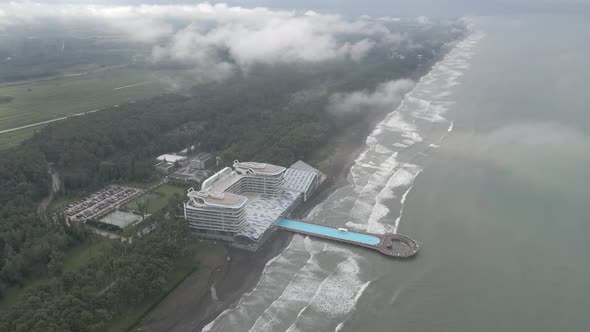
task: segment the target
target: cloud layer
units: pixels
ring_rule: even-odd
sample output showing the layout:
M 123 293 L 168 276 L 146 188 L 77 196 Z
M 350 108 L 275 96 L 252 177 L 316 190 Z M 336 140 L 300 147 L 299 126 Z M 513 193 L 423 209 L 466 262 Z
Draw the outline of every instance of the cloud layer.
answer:
M 67 23 L 94 24 L 110 31 L 127 35 L 132 40 L 153 45 L 152 58 L 154 62 L 174 62 L 192 65 L 198 71 L 206 72 L 214 78 L 222 78 L 237 70 L 247 71 L 256 64 L 275 64 L 317 62 L 339 59 L 359 61 L 378 45 L 394 45 L 402 39 L 401 35 L 388 27 L 385 20 L 374 20 L 366 17 L 350 20 L 337 15 L 319 14 L 311 11 L 301 12 L 274 10 L 260 7 L 251 9 L 223 4 L 169 5 L 110 6 L 104 5 L 50 5 L 26 2 L 0 5 L 0 29 L 19 24 L 30 25 L 45 21 Z
M 328 108 L 331 112 L 338 113 L 356 113 L 371 109 L 388 110 L 392 111 L 409 91 L 413 88 L 415 84 L 412 80 L 403 79 L 390 81 L 381 84 L 373 91 L 357 91 L 350 93 L 338 93 L 331 96 Z

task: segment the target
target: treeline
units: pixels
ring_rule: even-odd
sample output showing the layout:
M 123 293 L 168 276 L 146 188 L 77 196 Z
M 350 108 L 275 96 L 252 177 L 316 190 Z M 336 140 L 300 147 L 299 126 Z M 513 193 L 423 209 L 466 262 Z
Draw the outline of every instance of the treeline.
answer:
M 16 149 L 4 154 L 0 161 L 0 286 L 0 296 L 2 296 L 7 287 L 21 285 L 27 280 L 34 277 L 47 274 L 47 265 L 52 254 L 63 250 L 69 246 L 83 241 L 85 235 L 76 227 L 67 229 L 62 225 L 41 223 L 36 214 L 36 208 L 39 201 L 48 193 L 50 180 L 46 161 L 43 154 L 37 149 L 22 150 Z
M 366 118 L 366 114 L 352 114 L 335 117 L 324 110 L 330 93 L 373 88 L 383 81 L 417 75 L 428 68 L 427 63 L 435 56 L 429 55 L 420 62 L 414 58 L 405 60 L 393 59 L 377 59 L 355 67 L 351 62 L 344 61 L 301 68 L 288 66 L 256 69 L 246 77 L 237 77 L 227 82 L 199 85 L 185 95 L 166 95 L 71 119 L 50 125 L 40 131 L 26 144 L 41 150 L 49 161 L 54 163 L 59 170 L 66 190 L 78 190 L 101 185 L 116 180 L 140 181 L 152 175 L 153 157 L 159 154 L 179 150 L 194 144 L 201 150 L 215 152 L 227 162 L 237 159 L 257 159 L 282 164 L 288 164 L 299 159 L 304 159 L 332 133 Z M 294 94 L 316 87 L 323 91 L 305 98 L 293 98 Z
M 63 272 L 63 256 L 56 255 L 50 262 L 52 278 L 47 282 L 34 287 L 23 294 L 17 305 L 0 314 L 0 331 L 21 331 L 25 332 L 42 331 L 104 331 L 110 321 L 135 306 L 141 304 L 145 298 L 160 295 L 167 281 L 166 277 L 170 271 L 176 258 L 195 253 L 187 251 L 190 234 L 184 222 L 173 220 L 165 220 L 161 215 L 152 221 L 158 225 L 152 232 L 136 239 L 130 244 L 112 240 L 105 246 L 98 246 L 87 264 L 78 270 Z
M 238 77 L 222 83 L 201 84 L 184 95 L 166 95 L 54 123 L 38 131 L 33 138 L 17 148 L 5 152 L 7 157 L 0 160 L 0 200 L 1 204 L 0 253 L 0 287 L 17 285 L 34 275 L 45 275 L 51 252 L 76 242 L 58 225 L 50 226 L 40 223 L 35 214 L 38 203 L 47 193 L 50 184 L 45 164 L 52 162 L 60 174 L 65 195 L 71 191 L 91 191 L 114 181 L 145 181 L 154 175 L 153 169 L 154 157 L 162 153 L 176 151 L 195 144 L 200 150 L 215 152 L 226 164 L 236 159 L 257 160 L 286 165 L 300 159 L 305 159 L 331 135 L 367 118 L 365 113 L 336 116 L 324 111 L 330 93 L 373 88 L 383 81 L 417 75 L 427 70 L 435 52 L 425 52 L 421 63 L 411 56 L 403 60 L 384 57 L 373 57 L 361 64 L 344 61 L 305 66 L 280 66 L 255 68 L 247 77 Z M 302 91 L 312 91 L 305 98 L 295 98 Z
M 81 330 L 66 317 L 81 316 L 82 325 L 99 329 L 104 321 L 132 299 L 136 301 L 146 294 L 134 295 L 138 291 L 122 282 L 102 296 L 93 295 L 102 285 L 91 274 L 93 264 L 74 276 L 69 273 L 57 277 L 60 258 L 67 247 L 84 241 L 88 235 L 82 228 L 40 222 L 35 213 L 39 202 L 48 193 L 50 181 L 46 163 L 51 162 L 58 171 L 63 182 L 64 194 L 73 191 L 90 191 L 114 181 L 145 181 L 154 176 L 153 161 L 158 154 L 179 150 L 194 144 L 200 150 L 215 152 L 227 164 L 235 159 L 263 161 L 287 165 L 299 159 L 305 159 L 330 136 L 366 119 L 364 114 L 333 115 L 325 111 L 330 93 L 373 88 L 383 81 L 418 76 L 428 69 L 444 46 L 444 40 L 426 50 L 411 50 L 424 55 L 420 62 L 415 55 L 403 59 L 375 55 L 360 64 L 343 61 L 305 66 L 279 66 L 255 68 L 245 77 L 238 77 L 222 83 L 201 84 L 184 95 L 166 95 L 54 123 L 40 130 L 30 139 L 17 148 L 5 151 L 0 159 L 0 290 L 23 283 L 36 276 L 54 276 L 50 284 L 33 290 L 1 319 L 9 329 L 35 330 L 29 321 L 57 330 Z M 147 256 L 162 257 L 139 245 L 156 234 L 132 245 L 137 256 L 132 258 L 151 267 Z M 33 309 L 43 313 L 38 316 L 29 316 Z M 118 255 L 112 255 L 120 259 L 118 264 L 128 258 Z M 115 311 L 100 311 L 95 308 L 111 308 Z M 130 249 L 118 246 L 113 252 Z M 114 293 L 115 287 L 122 287 L 119 293 Z M 57 321 L 45 317 L 57 317 L 62 317 Z M 113 299 L 103 300 L 113 293 Z

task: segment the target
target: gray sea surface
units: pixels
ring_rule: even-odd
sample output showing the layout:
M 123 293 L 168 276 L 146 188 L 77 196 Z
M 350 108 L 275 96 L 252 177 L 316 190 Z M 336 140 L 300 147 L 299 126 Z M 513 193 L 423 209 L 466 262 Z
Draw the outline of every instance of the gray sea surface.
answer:
M 590 69 L 590 21 L 573 17 L 532 16 L 514 17 L 473 18 L 473 33 L 433 68 L 367 138 L 367 149 L 358 157 L 349 175 L 350 184 L 335 192 L 306 218 L 311 222 L 378 233 L 395 232 L 411 236 L 421 243 L 421 252 L 414 260 L 398 261 L 369 250 L 297 235 L 283 252 L 268 263 L 256 287 L 207 326 L 204 331 L 584 331 L 590 330 L 590 240 L 590 109 L 588 105 Z

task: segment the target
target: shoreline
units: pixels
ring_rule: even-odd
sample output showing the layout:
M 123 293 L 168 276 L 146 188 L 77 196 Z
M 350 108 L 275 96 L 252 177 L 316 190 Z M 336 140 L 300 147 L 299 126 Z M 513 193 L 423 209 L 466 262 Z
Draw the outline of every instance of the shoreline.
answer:
M 268 262 L 282 253 L 292 239 L 293 233 L 278 230 L 255 253 L 226 246 L 226 257 L 230 258 L 219 262 L 205 282 L 203 277 L 197 273 L 192 274 L 149 313 L 131 330 L 156 331 L 200 331 L 208 324 L 226 310 L 234 307 L 237 301 L 246 293 L 254 289 Z M 304 217 L 316 206 L 325 200 L 329 195 L 342 186 L 347 184 L 348 173 L 357 156 L 365 147 L 366 134 L 355 146 L 348 145 L 346 151 L 339 150 L 331 168 L 323 170 L 327 176 L 326 180 L 312 198 L 303 204 L 293 212 L 293 217 L 298 218 Z M 354 135 L 349 135 L 342 144 L 355 140 L 366 130 L 356 130 Z M 374 125 L 381 120 L 376 119 Z M 213 292 L 218 299 L 214 299 Z
M 279 230 L 272 235 L 255 253 L 226 246 L 226 259 L 219 262 L 207 279 L 195 272 L 191 275 L 130 330 L 135 331 L 200 331 L 227 309 L 233 308 L 242 295 L 254 289 L 268 262 L 275 257 L 281 254 L 291 241 L 292 233 Z M 370 132 L 386 115 L 379 113 L 372 116 L 345 133 L 333 137 L 332 141 L 327 143 L 327 147 L 336 149 L 328 166 L 322 170 L 327 176 L 326 180 L 315 194 L 306 202 L 293 212 L 293 218 L 303 218 L 315 207 L 320 204 L 337 189 L 348 184 L 348 174 L 357 157 L 366 146 L 366 138 Z M 315 160 L 314 164 L 319 162 Z
M 208 277 L 205 284 L 204 278 L 197 273 L 191 275 L 130 330 L 139 331 L 200 331 L 225 311 L 234 307 L 241 296 L 255 288 L 268 262 L 282 253 L 289 244 L 294 234 L 279 230 L 256 252 L 250 252 L 226 246 L 227 258 L 218 265 Z M 367 116 L 362 122 L 331 137 L 325 145 L 314 152 L 310 159 L 310 164 L 316 167 L 326 174 L 327 178 L 317 192 L 306 202 L 293 212 L 293 218 L 303 218 L 309 214 L 312 209 L 322 202 L 336 190 L 348 184 L 348 175 L 357 157 L 366 147 L 366 139 L 375 128 L 390 112 L 375 112 Z M 412 77 L 416 81 L 428 74 L 434 65 L 444 58 L 444 54 L 423 68 Z

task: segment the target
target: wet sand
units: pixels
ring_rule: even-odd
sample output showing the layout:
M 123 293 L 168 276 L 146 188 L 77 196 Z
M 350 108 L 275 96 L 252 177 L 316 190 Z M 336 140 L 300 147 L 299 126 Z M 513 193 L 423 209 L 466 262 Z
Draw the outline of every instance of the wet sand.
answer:
M 207 279 L 201 274 L 195 273 L 190 276 L 152 311 L 135 330 L 152 331 L 200 331 L 205 324 L 214 319 L 217 315 L 237 301 L 242 294 L 250 290 L 255 286 L 262 271 L 269 260 L 279 254 L 288 244 L 291 238 L 290 234 L 282 233 L 277 233 L 270 239 L 256 252 L 251 252 L 230 247 L 227 248 L 226 257 L 221 257 L 215 262 L 210 262 L 215 265 Z
M 284 231 L 277 231 L 257 252 L 250 252 L 230 247 L 227 248 L 229 259 L 221 260 L 207 279 L 197 273 L 190 276 L 137 325 L 134 331 L 151 331 L 155 332 L 166 331 L 199 331 L 225 310 L 234 306 L 241 296 L 255 287 L 268 261 L 280 254 L 291 240 L 292 234 Z M 309 163 L 323 172 L 328 176 L 316 193 L 306 202 L 293 212 L 293 218 L 304 218 L 315 206 L 323 201 L 338 188 L 348 183 L 347 177 L 351 167 L 358 156 L 366 146 L 366 138 L 378 123 L 386 116 L 387 112 L 374 112 L 351 128 L 347 128 L 334 136 L 311 156 Z
M 255 287 L 264 268 L 269 261 L 281 253 L 291 240 L 292 234 L 284 231 L 276 231 L 257 252 L 251 252 L 227 246 L 227 257 L 216 262 L 209 262 L 215 266 L 207 279 L 197 272 L 191 275 L 150 313 L 146 317 L 135 331 L 199 331 L 222 312 L 233 306 L 242 295 Z M 353 130 L 349 130 L 346 135 L 336 137 L 327 145 L 332 152 L 327 167 L 321 167 L 327 178 L 317 192 L 305 203 L 292 213 L 294 218 L 302 218 L 310 212 L 313 207 L 325 200 L 334 190 L 347 183 L 348 172 L 355 159 L 365 146 L 365 139 L 372 128 L 386 114 L 381 114 L 356 126 Z

